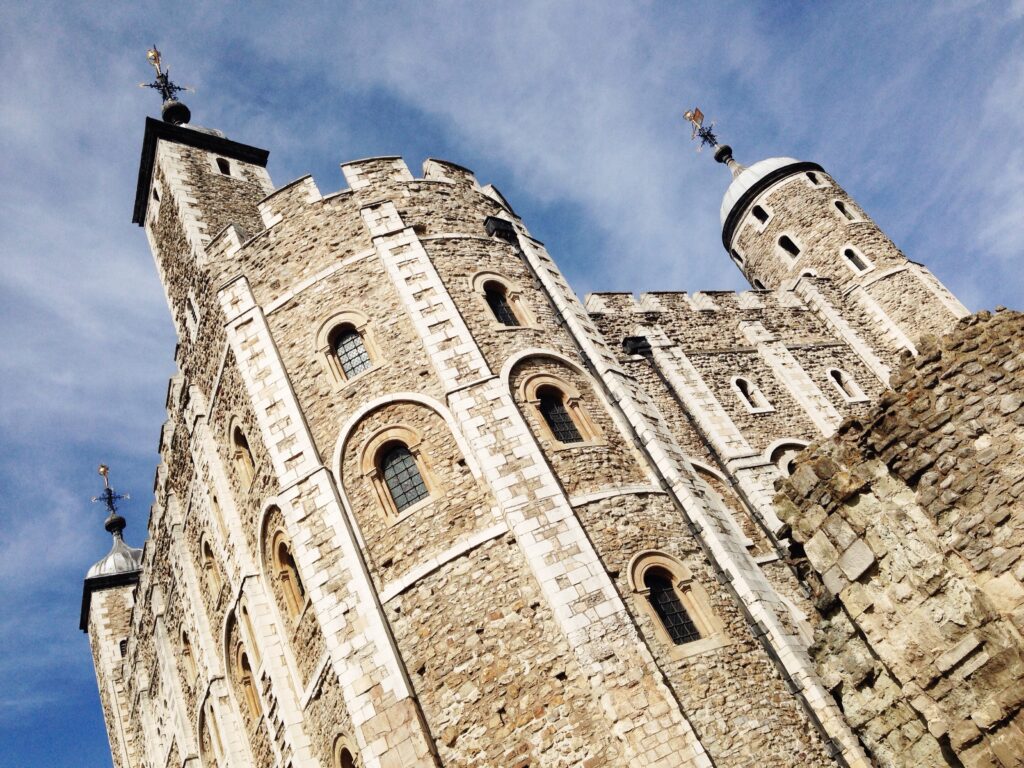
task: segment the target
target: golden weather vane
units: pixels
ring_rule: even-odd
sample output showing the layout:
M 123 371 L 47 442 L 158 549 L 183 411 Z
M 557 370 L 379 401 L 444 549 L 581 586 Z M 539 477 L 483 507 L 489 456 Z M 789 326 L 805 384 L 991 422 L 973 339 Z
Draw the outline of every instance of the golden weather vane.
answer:
M 692 128 L 691 139 L 700 139 L 700 143 L 698 147 L 699 152 L 705 145 L 714 147 L 718 145 L 718 139 L 715 133 L 713 132 L 714 126 L 713 122 L 705 127 L 704 122 L 705 117 L 699 107 L 684 112 L 684 118 L 692 124 Z
M 147 59 L 154 69 L 156 73 L 155 81 L 151 83 L 139 83 L 140 87 L 152 88 L 160 92 L 163 99 L 163 116 L 166 121 L 176 124 L 183 124 L 188 122 L 190 115 L 188 108 L 177 100 L 177 94 L 184 91 L 193 91 L 191 87 L 180 86 L 170 80 L 169 75 L 169 68 L 164 66 L 161 53 L 154 44 L 147 52 Z

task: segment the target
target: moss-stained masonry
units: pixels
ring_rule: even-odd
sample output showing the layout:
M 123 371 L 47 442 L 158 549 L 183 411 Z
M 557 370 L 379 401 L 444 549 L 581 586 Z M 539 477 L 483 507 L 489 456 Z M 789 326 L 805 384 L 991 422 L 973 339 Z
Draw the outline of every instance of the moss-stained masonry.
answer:
M 104 711 L 118 767 L 310 768 L 439 766 L 721 768 L 868 765 L 877 741 L 841 711 L 833 670 L 816 668 L 808 647 L 837 624 L 795 569 L 787 529 L 771 501 L 798 450 L 877 406 L 900 349 L 901 306 L 828 274 L 772 277 L 775 292 L 598 294 L 581 304 L 551 258 L 495 190 L 455 164 L 428 159 L 417 179 L 400 158 L 382 156 L 343 164 L 347 189 L 325 196 L 308 176 L 274 190 L 265 169 L 266 153 L 208 131 L 149 123 L 137 215 L 149 239 L 179 338 L 143 567 L 137 585 L 97 594 L 88 620 Z M 772 199 L 776 217 L 806 206 L 788 225 L 802 244 L 815 245 L 841 223 L 810 210 L 827 202 L 817 189 Z M 701 635 L 676 643 L 653 606 L 649 577 L 666 583 Z M 405 507 L 391 492 L 385 458 L 401 443 L 426 495 Z M 369 367 L 347 371 L 331 347 L 341 333 L 359 334 Z M 517 323 L 499 321 L 484 294 L 500 285 Z M 580 438 L 559 440 L 551 420 L 554 401 Z M 894 248 L 885 255 L 907 280 L 909 263 Z M 899 290 L 919 305 L 941 294 L 941 285 L 920 294 Z M 750 402 L 736 379 L 755 385 L 761 401 Z

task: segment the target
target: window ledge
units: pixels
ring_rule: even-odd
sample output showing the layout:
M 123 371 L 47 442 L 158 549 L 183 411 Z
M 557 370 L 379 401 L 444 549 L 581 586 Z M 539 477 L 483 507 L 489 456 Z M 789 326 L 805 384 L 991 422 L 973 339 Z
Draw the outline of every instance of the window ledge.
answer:
M 692 642 L 681 645 L 673 645 L 668 654 L 675 660 L 681 660 L 706 654 L 719 649 L 734 644 L 734 640 L 723 633 L 717 633 L 708 637 Z

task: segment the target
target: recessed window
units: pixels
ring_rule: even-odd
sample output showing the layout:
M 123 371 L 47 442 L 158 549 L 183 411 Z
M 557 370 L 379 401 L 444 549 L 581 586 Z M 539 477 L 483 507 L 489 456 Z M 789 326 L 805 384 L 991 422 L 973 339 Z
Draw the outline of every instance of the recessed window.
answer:
M 675 590 L 670 573 L 662 569 L 652 567 L 644 575 L 644 583 L 648 590 L 648 599 L 672 641 L 678 646 L 701 639 L 700 633 Z
M 405 445 L 398 443 L 384 448 L 380 462 L 380 472 L 385 486 L 398 513 L 405 510 L 428 496 L 427 488 L 413 455 Z
M 860 273 L 868 271 L 871 265 L 867 259 L 859 251 L 849 246 L 843 249 L 843 256 L 847 263 L 855 272 Z
M 182 630 L 180 640 L 180 653 L 183 672 L 186 678 L 190 683 L 194 682 L 197 675 L 197 667 L 192 646 L 187 631 Z
M 204 577 L 210 594 L 215 597 L 219 594 L 221 587 L 221 582 L 220 575 L 212 547 L 207 539 L 203 539 L 200 546 L 201 556 L 201 565 Z
M 755 205 L 752 210 L 753 215 L 758 222 L 763 225 L 767 223 L 770 217 L 766 209 L 760 205 Z
M 792 475 L 796 468 L 796 457 L 806 448 L 807 443 L 793 441 L 795 442 L 782 442 L 775 446 L 769 457 L 770 462 L 776 466 L 782 475 L 787 477 Z
M 816 187 L 821 185 L 821 180 L 819 176 L 816 172 L 810 171 L 806 173 L 806 177 L 812 186 Z
M 757 290 L 767 290 L 766 287 L 760 279 L 754 278 L 752 282 L 753 287 Z
M 866 395 L 852 376 L 844 371 L 833 368 L 828 371 L 828 377 L 833 384 L 839 391 L 847 402 L 861 402 L 868 399 Z
M 152 197 L 154 201 L 158 202 L 160 201 L 160 197 L 157 189 L 155 186 L 152 190 Z
M 333 768 L 358 768 L 359 764 L 356 760 L 355 755 L 346 738 L 339 736 L 335 743 L 334 754 Z
M 125 656 L 127 652 L 128 641 L 127 639 L 123 639 L 119 641 L 119 652 L 121 657 Z
M 306 592 L 291 550 L 291 543 L 283 531 L 279 531 L 274 535 L 272 552 L 273 558 L 273 576 L 280 586 L 288 612 L 292 618 L 300 615 L 305 605 Z
M 349 379 L 372 366 L 371 360 L 362 336 L 353 326 L 345 326 L 337 330 L 333 337 L 333 349 L 345 378 Z
M 261 708 L 248 655 L 241 644 L 238 645 L 235 668 L 236 681 L 239 686 L 244 705 L 249 715 L 254 719 L 258 719 L 261 714 Z
M 796 258 L 800 255 L 801 251 L 799 247 L 790 236 L 786 235 L 779 236 L 778 243 L 779 247 L 786 253 L 793 258 Z
M 236 425 L 232 431 L 233 463 L 241 485 L 246 489 L 251 485 L 255 472 L 255 465 L 249 443 L 241 427 Z
M 774 410 L 771 404 L 758 387 L 752 380 L 746 378 L 738 377 L 733 380 L 733 386 L 739 397 L 746 407 L 752 412 L 766 412 Z
M 224 158 L 217 158 L 216 163 L 219 171 L 224 175 L 231 176 L 231 171 L 230 162 Z
M 542 387 L 538 392 L 539 410 L 555 439 L 562 443 L 578 443 L 583 441 L 583 437 L 566 408 L 564 393 L 552 386 Z
M 732 259 L 739 267 L 743 267 L 745 263 L 745 260 L 741 253 L 735 249 L 730 250 L 730 255 Z
M 488 281 L 484 286 L 485 299 L 496 320 L 505 326 L 514 327 L 520 326 L 520 322 L 516 316 L 509 301 L 507 289 L 501 284 L 495 281 Z
M 840 200 L 835 200 L 834 203 L 835 208 L 842 218 L 848 221 L 855 221 L 857 220 L 856 216 L 852 213 L 844 202 Z

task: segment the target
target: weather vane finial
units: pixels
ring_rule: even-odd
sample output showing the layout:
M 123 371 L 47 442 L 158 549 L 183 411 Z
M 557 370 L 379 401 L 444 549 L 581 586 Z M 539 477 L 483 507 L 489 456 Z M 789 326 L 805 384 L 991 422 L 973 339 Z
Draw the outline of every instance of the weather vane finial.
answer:
M 159 91 L 163 99 L 162 116 L 165 121 L 175 124 L 183 124 L 188 123 L 190 116 L 190 110 L 176 98 L 177 94 L 184 91 L 192 91 L 192 88 L 178 85 L 169 79 L 169 68 L 164 68 L 161 54 L 154 43 L 152 48 L 147 51 L 147 59 L 156 72 L 156 80 L 151 83 L 140 83 L 139 87 L 148 87 Z
M 100 464 L 97 472 L 103 477 L 104 485 L 104 490 L 102 494 L 91 499 L 94 503 L 103 501 L 109 514 L 105 522 L 105 528 L 116 537 L 120 537 L 122 532 L 126 525 L 126 520 L 117 513 L 117 502 L 124 500 L 130 500 L 129 494 L 117 494 L 109 484 L 109 469 L 107 465 Z
M 732 155 L 732 148 L 726 144 L 720 144 L 717 136 L 714 132 L 714 123 L 705 126 L 705 117 L 700 108 L 696 107 L 694 109 L 686 111 L 683 116 L 692 126 L 691 139 L 699 139 L 698 152 L 705 146 L 713 147 L 715 160 L 726 165 L 730 170 L 734 178 L 744 170 L 743 166 L 736 162 Z

